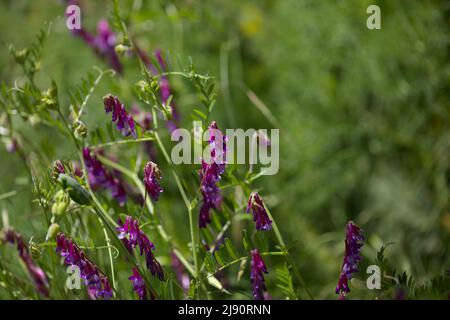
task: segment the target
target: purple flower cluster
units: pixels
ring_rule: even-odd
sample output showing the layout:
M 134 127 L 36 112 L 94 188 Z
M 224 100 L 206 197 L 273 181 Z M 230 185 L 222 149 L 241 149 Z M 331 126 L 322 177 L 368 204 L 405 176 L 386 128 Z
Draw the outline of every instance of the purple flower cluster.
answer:
M 164 281 L 164 274 L 161 266 L 154 256 L 152 251 L 155 249 L 154 245 L 148 238 L 145 234 L 139 227 L 138 221 L 134 219 L 130 216 L 126 216 L 125 223 L 121 223 L 117 229 L 119 233 L 119 238 L 125 241 L 127 248 L 134 248 L 139 245 L 140 251 L 140 255 L 145 255 L 146 263 L 147 268 L 148 268 L 153 276 L 157 276 L 161 281 Z
M 211 157 L 209 162 L 202 160 L 201 168 L 199 172 L 201 183 L 201 191 L 203 200 L 199 216 L 199 227 L 204 228 L 211 222 L 210 213 L 210 209 L 218 209 L 222 200 L 219 188 L 217 184 L 220 180 L 225 170 L 226 158 L 226 138 L 219 129 L 215 121 L 214 120 L 208 128 L 210 135 L 209 141 L 210 153 Z
M 154 201 L 158 201 L 160 193 L 164 192 L 163 191 L 159 184 L 158 180 L 162 179 L 162 175 L 161 172 L 156 164 L 151 161 L 150 161 L 145 165 L 144 170 L 144 177 L 143 181 L 147 192 Z
M 133 270 L 133 274 L 128 278 L 133 284 L 133 290 L 137 293 L 140 300 L 147 300 L 147 289 L 145 283 L 138 270 L 134 266 Z
M 248 213 L 252 212 L 254 220 L 256 224 L 256 230 L 270 230 L 272 222 L 270 219 L 264 206 L 264 204 L 258 192 L 252 192 L 249 199 L 246 212 Z
M 352 278 L 353 274 L 359 271 L 357 267 L 358 263 L 362 258 L 360 252 L 362 246 L 363 246 L 362 242 L 364 239 L 361 229 L 351 221 L 346 226 L 345 253 L 345 254 L 341 272 L 336 289 L 336 294 L 343 296 L 351 291 L 348 285 L 348 281 Z
M 21 259 L 24 263 L 33 281 L 35 286 L 39 293 L 46 297 L 50 296 L 49 295 L 49 291 L 48 289 L 49 285 L 47 277 L 45 273 L 39 266 L 35 265 L 27 247 L 20 234 L 10 229 L 5 232 L 4 236 L 4 240 L 9 243 L 16 244 L 19 255 Z
M 264 281 L 264 273 L 268 273 L 266 267 L 262 258 L 257 249 L 251 250 L 251 267 L 250 280 L 252 285 L 253 295 L 254 300 L 264 300 L 264 292 L 266 289 Z
M 105 112 L 107 113 L 112 112 L 112 122 L 116 122 L 117 129 L 121 132 L 123 136 L 129 136 L 130 134 L 135 138 L 137 138 L 137 135 L 135 126 L 135 122 L 131 114 L 127 113 L 125 106 L 120 102 L 118 98 L 110 94 L 103 97 L 104 105 Z
M 79 29 L 73 29 L 72 33 L 77 36 L 84 40 L 85 43 L 94 50 L 94 51 L 100 58 L 105 59 L 112 68 L 119 73 L 122 73 L 123 69 L 122 65 L 115 50 L 116 41 L 116 37 L 114 33 L 110 28 L 108 22 L 105 20 L 100 20 L 97 25 L 97 35 L 92 34 L 83 28 Z
M 88 259 L 80 248 L 70 239 L 66 237 L 63 233 L 59 233 L 56 237 L 56 242 L 57 246 L 56 250 L 64 259 L 65 264 L 69 266 L 75 266 L 79 268 L 81 277 L 83 278 L 86 286 L 89 297 L 93 300 L 101 298 L 105 299 L 109 299 L 112 297 L 113 293 L 107 278 L 93 262 Z
M 120 206 L 124 205 L 127 199 L 127 195 L 124 186 L 118 178 L 114 177 L 112 173 L 108 172 L 103 166 L 96 156 L 92 153 L 88 147 L 83 148 L 83 158 L 86 166 L 88 177 L 89 183 L 92 189 L 96 190 L 101 188 L 110 189 L 113 197 L 118 202 Z

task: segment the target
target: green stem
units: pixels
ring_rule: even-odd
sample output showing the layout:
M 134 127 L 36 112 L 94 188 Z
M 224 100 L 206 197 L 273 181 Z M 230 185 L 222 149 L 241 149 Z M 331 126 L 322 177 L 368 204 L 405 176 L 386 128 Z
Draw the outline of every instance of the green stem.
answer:
M 111 272 L 112 285 L 115 289 L 116 288 L 115 273 L 113 259 L 112 252 L 111 247 L 112 249 L 111 241 L 108 235 L 104 224 L 102 220 L 98 217 L 98 219 L 103 231 L 107 245 L 108 252 L 110 264 Z M 116 291 L 114 291 L 114 296 L 116 293 Z
M 280 250 L 282 250 L 287 261 L 292 267 L 295 275 L 305 290 L 307 294 L 310 299 L 314 300 L 313 296 L 309 290 L 296 264 L 292 258 L 287 250 L 285 250 L 286 245 L 279 230 L 275 220 L 271 214 L 270 211 L 264 203 L 264 209 L 265 207 L 267 213 L 270 220 L 272 220 L 272 227 L 278 242 L 280 246 Z
M 113 141 L 105 143 L 94 145 L 93 144 L 92 148 L 101 148 L 106 147 L 123 144 L 128 144 L 144 142 L 156 140 L 152 137 L 143 137 L 145 138 L 131 139 L 123 140 Z

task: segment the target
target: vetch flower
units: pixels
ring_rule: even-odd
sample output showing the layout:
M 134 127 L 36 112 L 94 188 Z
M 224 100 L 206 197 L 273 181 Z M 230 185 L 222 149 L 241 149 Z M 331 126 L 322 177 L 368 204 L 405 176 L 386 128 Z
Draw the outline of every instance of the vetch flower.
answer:
M 49 289 L 48 291 L 49 283 L 47 277 L 44 271 L 40 267 L 35 264 L 23 239 L 20 234 L 13 230 L 9 229 L 5 231 L 4 238 L 5 241 L 12 244 L 16 244 L 17 249 L 19 253 L 20 258 L 24 263 L 30 276 L 31 277 L 38 292 L 45 297 L 49 297 Z
M 352 277 L 354 273 L 358 272 L 358 264 L 362 258 L 360 252 L 361 248 L 363 245 L 362 241 L 364 240 L 361 229 L 351 221 L 346 226 L 345 253 L 341 273 L 339 277 L 338 284 L 336 288 L 336 294 L 339 294 L 344 297 L 350 290 L 348 282 Z
M 264 273 L 268 273 L 264 262 L 257 249 L 251 250 L 251 267 L 250 280 L 252 285 L 253 295 L 254 300 L 264 300 L 264 292 L 266 289 L 264 279 Z
M 269 217 L 265 208 L 263 201 L 258 192 L 252 192 L 249 199 L 246 212 L 248 213 L 252 212 L 254 220 L 256 224 L 256 230 L 271 230 L 272 221 Z
M 200 169 L 199 174 L 201 182 L 202 204 L 199 216 L 199 227 L 204 228 L 211 222 L 210 213 L 210 209 L 218 209 L 222 200 L 220 190 L 217 184 L 220 180 L 225 170 L 226 160 L 226 138 L 219 129 L 215 121 L 214 120 L 208 128 L 210 135 L 209 141 L 210 153 L 209 163 L 202 159 L 201 169 Z
M 66 237 L 63 233 L 59 233 L 56 237 L 56 242 L 57 246 L 56 250 L 64 259 L 64 263 L 69 266 L 75 266 L 79 268 L 81 277 L 83 278 L 86 286 L 89 297 L 94 300 L 101 298 L 106 299 L 110 299 L 113 294 L 108 279 L 104 274 L 84 253 L 72 240 Z
M 59 160 L 55 160 L 52 165 L 52 178 L 55 182 L 56 181 L 59 175 L 59 174 L 63 173 L 67 173 L 64 171 L 66 171 L 64 166 L 62 162 Z
M 92 189 L 95 190 L 101 187 L 108 186 L 108 174 L 106 170 L 96 156 L 91 151 L 87 146 L 83 150 L 83 157 L 87 171 L 89 183 Z
M 126 239 L 129 245 L 129 247 L 134 248 L 139 245 L 140 255 L 145 255 L 147 270 L 148 268 L 153 276 L 157 276 L 159 280 L 164 281 L 164 274 L 161 266 L 154 256 L 152 251 L 155 250 L 154 244 L 151 242 L 145 234 L 139 227 L 138 221 L 134 219 L 130 216 L 126 216 L 125 223 L 120 223 L 118 228 L 116 229 L 119 233 L 119 239 Z
M 137 136 L 134 119 L 131 114 L 127 113 L 125 106 L 120 102 L 118 98 L 110 94 L 103 97 L 105 113 L 112 113 L 112 122 L 116 122 L 117 129 L 121 132 L 123 136 L 128 136 L 131 134 L 135 139 Z
M 163 192 L 163 191 L 159 184 L 158 180 L 162 179 L 162 175 L 161 172 L 158 167 L 154 162 L 150 161 L 145 165 L 144 170 L 144 177 L 143 181 L 147 192 L 151 197 L 154 201 L 157 201 L 161 192 Z
M 125 189 L 123 185 L 119 179 L 113 176 L 113 174 L 106 170 L 96 156 L 92 153 L 88 147 L 83 148 L 83 157 L 86 167 L 88 176 L 89 184 L 93 190 L 97 190 L 101 188 L 108 189 L 110 190 L 113 197 L 119 204 L 120 206 L 124 205 L 127 199 L 127 195 Z
M 133 284 L 133 290 L 137 293 L 140 300 L 147 300 L 147 289 L 145 283 L 138 270 L 134 266 L 133 270 L 133 274 L 128 278 Z
M 85 43 L 94 50 L 94 51 L 100 58 L 105 59 L 112 68 L 119 73 L 122 73 L 123 69 L 117 54 L 115 50 L 116 41 L 116 37 L 114 33 L 110 28 L 108 22 L 105 20 L 100 20 L 97 25 L 97 33 L 95 36 L 83 28 L 79 29 L 73 29 L 72 33 L 77 36 L 84 40 Z

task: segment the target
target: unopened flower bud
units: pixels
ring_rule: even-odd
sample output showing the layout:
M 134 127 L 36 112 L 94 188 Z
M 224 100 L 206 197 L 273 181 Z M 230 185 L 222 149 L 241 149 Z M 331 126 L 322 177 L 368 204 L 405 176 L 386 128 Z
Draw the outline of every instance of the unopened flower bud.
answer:
M 45 108 L 53 110 L 58 110 L 59 106 L 58 101 L 58 97 L 56 83 L 53 81 L 51 86 L 47 91 L 43 92 L 42 96 L 40 100 L 42 106 Z
M 118 55 L 122 56 L 129 53 L 131 49 L 129 46 L 121 45 L 123 44 L 119 44 L 114 47 L 115 51 Z
M 159 90 L 159 82 L 156 80 L 152 80 L 154 81 L 151 81 L 150 85 L 153 91 L 155 91 L 155 92 Z
M 29 51 L 28 49 L 16 50 L 12 45 L 9 47 L 10 53 L 11 51 L 17 63 L 22 65 L 23 64 L 25 63 L 27 56 L 28 58 Z
M 49 226 L 46 237 L 46 241 L 50 240 L 55 238 L 60 229 L 60 227 L 57 223 L 53 223 Z
M 63 215 L 66 211 L 70 203 L 70 199 L 69 195 L 62 190 L 58 191 L 54 198 L 54 202 L 52 206 L 51 211 L 54 216 L 59 217 Z
M 33 259 L 37 260 L 40 259 L 42 251 L 38 244 L 37 244 L 31 240 L 30 239 L 29 245 L 28 245 L 30 253 Z
M 65 173 L 65 168 L 63 164 L 60 160 L 57 160 L 53 162 L 52 167 L 52 180 L 55 181 L 56 181 L 60 173 Z
M 83 122 L 79 121 L 77 121 L 77 122 L 74 126 L 74 133 L 75 137 L 79 140 L 83 140 L 87 135 L 88 131 L 86 126 L 85 126 Z
M 142 80 L 136 83 L 136 88 L 141 91 L 144 92 L 150 89 L 149 85 L 146 81 Z

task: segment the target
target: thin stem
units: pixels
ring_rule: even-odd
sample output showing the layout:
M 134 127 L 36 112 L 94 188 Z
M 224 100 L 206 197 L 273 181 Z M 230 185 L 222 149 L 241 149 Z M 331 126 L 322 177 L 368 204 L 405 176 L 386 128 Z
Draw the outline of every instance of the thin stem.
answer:
M 197 248 L 197 241 L 195 235 L 197 234 L 194 229 L 194 222 L 193 217 L 192 210 L 190 207 L 188 208 L 189 222 L 190 226 L 192 254 L 193 254 L 195 273 L 195 278 L 199 280 L 200 271 L 198 259 Z
M 85 98 L 83 101 L 74 123 L 78 122 L 83 113 L 85 107 L 90 97 L 99 83 L 104 75 L 108 73 L 110 73 L 114 75 L 114 70 L 108 69 L 110 70 L 102 71 L 104 70 L 99 70 L 100 72 L 99 76 L 97 77 Z
M 309 298 L 313 300 L 313 296 L 309 290 L 296 264 L 292 258 L 287 250 L 285 250 L 286 245 L 282 237 L 275 220 L 271 214 L 270 211 L 264 203 L 264 206 L 268 215 L 269 219 L 272 220 L 272 227 L 278 242 L 285 257 L 288 263 L 292 266 L 294 273 L 301 284 L 304 288 Z
M 111 241 L 109 237 L 105 228 L 105 226 L 102 220 L 98 217 L 98 219 L 103 231 L 107 245 L 109 258 L 111 271 L 111 276 L 113 287 L 116 288 L 115 273 L 113 259 L 112 252 L 111 247 L 112 249 Z M 116 293 L 116 291 L 114 291 L 114 296 Z
M 92 148 L 101 148 L 106 147 L 123 144 L 127 144 L 144 142 L 156 140 L 152 137 L 143 137 L 145 138 L 131 139 L 123 140 L 113 141 L 105 143 L 94 145 L 93 144 Z

